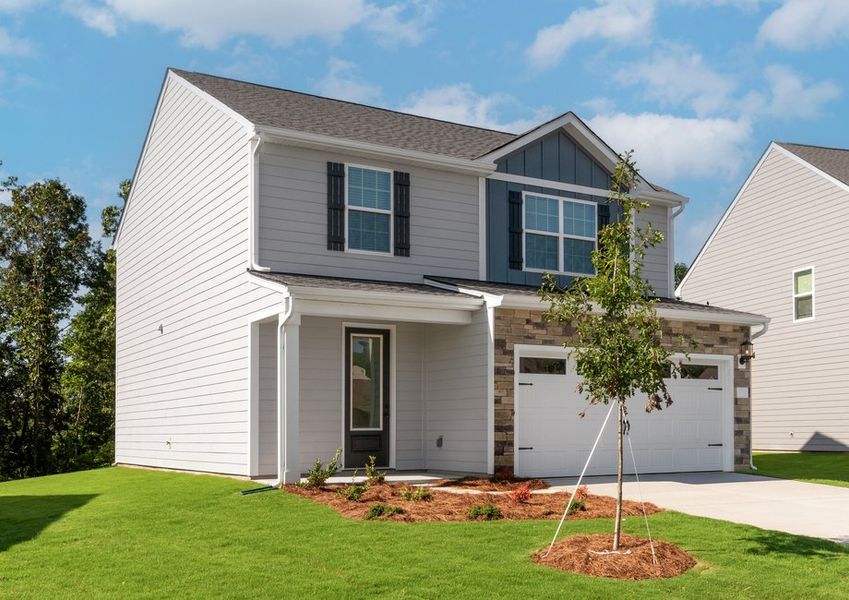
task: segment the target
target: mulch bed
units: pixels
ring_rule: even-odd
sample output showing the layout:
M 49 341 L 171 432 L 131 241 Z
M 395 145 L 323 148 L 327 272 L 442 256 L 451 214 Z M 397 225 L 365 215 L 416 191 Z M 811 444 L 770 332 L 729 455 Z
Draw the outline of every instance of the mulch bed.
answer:
M 533 556 L 533 560 L 540 564 L 563 570 L 592 576 L 632 580 L 639 580 L 655 578 L 669 578 L 684 573 L 698 563 L 691 555 L 671 543 L 655 540 L 654 546 L 658 564 L 653 562 L 649 540 L 622 534 L 619 554 L 604 553 L 612 548 L 612 534 L 596 534 L 569 537 L 557 542 L 548 556 L 543 558 L 549 547 L 544 547 Z
M 532 490 L 538 490 L 550 487 L 548 483 L 540 479 L 485 479 L 470 477 L 466 477 L 456 480 L 446 480 L 438 483 L 435 487 L 450 487 L 468 489 L 473 489 L 478 491 L 501 492 L 505 492 L 513 490 L 521 486 L 526 485 Z
M 317 489 L 306 489 L 293 485 L 286 485 L 286 491 L 329 506 L 345 517 L 358 520 L 363 520 L 370 507 L 378 502 L 403 509 L 403 513 L 380 517 L 381 520 L 409 522 L 436 521 L 468 521 L 468 510 L 475 505 L 493 504 L 501 510 L 501 519 L 512 520 L 539 519 L 559 519 L 570 497 L 569 492 L 545 493 L 533 493 L 527 503 L 517 503 L 512 501 L 507 494 L 483 493 L 454 493 L 428 487 L 434 497 L 428 501 L 407 501 L 398 493 L 405 485 L 384 483 L 370 487 L 358 501 L 347 500 L 337 492 L 345 486 L 328 486 Z M 585 510 L 574 512 L 568 519 L 612 518 L 615 512 L 615 499 L 611 497 L 588 495 L 585 501 Z M 641 504 L 625 500 L 622 513 L 627 516 L 642 515 Z M 659 508 L 647 502 L 645 508 L 648 514 L 659 512 Z

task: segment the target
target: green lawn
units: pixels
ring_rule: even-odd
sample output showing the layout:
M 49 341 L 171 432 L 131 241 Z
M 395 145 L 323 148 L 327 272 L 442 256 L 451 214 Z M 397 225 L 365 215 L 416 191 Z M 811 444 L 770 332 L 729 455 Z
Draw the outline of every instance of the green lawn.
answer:
M 672 513 L 650 517 L 655 536 L 678 544 L 700 559 L 699 567 L 674 579 L 637 582 L 619 582 L 563 573 L 534 564 L 528 556 L 548 541 L 556 524 L 550 521 L 414 524 L 347 521 L 325 507 L 279 491 L 246 496 L 237 493 L 253 484 L 224 478 L 113 468 L 0 484 L 0 596 L 14 598 L 98 597 L 203 598 L 215 597 L 340 598 L 382 597 L 401 598 L 639 598 L 667 596 L 673 598 L 846 598 L 849 548 L 828 542 Z M 610 531 L 609 520 L 567 522 L 566 533 Z M 627 519 L 625 531 L 642 534 L 641 519 Z
M 759 475 L 846 487 L 849 487 L 849 452 L 814 452 L 780 453 L 754 452 L 754 464 L 757 469 L 754 473 Z

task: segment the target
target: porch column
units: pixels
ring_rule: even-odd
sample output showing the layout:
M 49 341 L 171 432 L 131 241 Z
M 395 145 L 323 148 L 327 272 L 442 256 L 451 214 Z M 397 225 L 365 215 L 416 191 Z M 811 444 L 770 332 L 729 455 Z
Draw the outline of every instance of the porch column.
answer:
M 279 319 L 278 344 L 280 361 L 278 369 L 279 398 L 278 407 L 279 427 L 278 446 L 281 475 L 284 483 L 296 483 L 300 481 L 299 430 L 299 346 L 300 314 L 294 313 L 285 318 L 282 314 Z

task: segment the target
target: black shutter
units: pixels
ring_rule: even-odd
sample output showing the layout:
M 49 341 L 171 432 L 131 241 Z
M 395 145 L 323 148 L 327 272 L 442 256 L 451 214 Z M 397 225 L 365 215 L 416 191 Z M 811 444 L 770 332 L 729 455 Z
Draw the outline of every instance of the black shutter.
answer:
M 598 209 L 597 230 L 600 231 L 605 226 L 610 224 L 610 217 L 611 213 L 609 204 L 604 204 L 598 203 Z
M 409 173 L 396 171 L 393 173 L 394 191 L 394 255 L 408 257 L 410 256 L 410 178 Z
M 523 221 L 522 216 L 523 205 L 522 194 L 520 191 L 508 191 L 508 198 L 509 250 L 509 268 L 521 270 L 523 266 L 523 258 L 522 237 L 523 230 L 522 225 Z
M 344 163 L 327 162 L 327 250 L 344 251 L 345 245 L 345 198 L 344 194 L 345 176 Z

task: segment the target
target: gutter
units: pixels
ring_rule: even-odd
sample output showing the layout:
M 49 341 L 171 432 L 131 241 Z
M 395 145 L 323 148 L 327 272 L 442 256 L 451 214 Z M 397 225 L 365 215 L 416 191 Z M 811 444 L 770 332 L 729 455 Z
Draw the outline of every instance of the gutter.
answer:
M 259 210 L 259 166 L 258 161 L 259 151 L 263 142 L 262 136 L 258 131 L 249 140 L 250 149 L 249 168 L 249 269 L 257 271 L 268 271 L 272 269 L 259 264 L 258 236 Z

